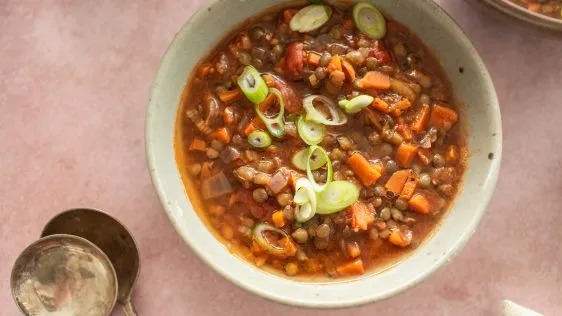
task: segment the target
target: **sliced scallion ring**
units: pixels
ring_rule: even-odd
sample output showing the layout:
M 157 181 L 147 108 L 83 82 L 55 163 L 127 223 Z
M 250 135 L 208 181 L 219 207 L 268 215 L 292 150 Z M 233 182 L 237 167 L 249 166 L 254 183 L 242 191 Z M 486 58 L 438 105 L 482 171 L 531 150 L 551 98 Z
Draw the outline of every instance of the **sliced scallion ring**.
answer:
M 311 204 L 311 203 L 306 202 L 308 203 L 306 203 L 302 205 L 297 205 L 295 209 L 295 219 L 299 222 L 305 222 L 313 218 L 316 213 Z
M 279 104 L 279 113 L 274 117 L 267 117 L 259 108 L 259 104 L 255 104 L 255 110 L 258 116 L 264 123 L 266 127 L 271 135 L 277 138 L 283 137 L 285 133 L 284 122 L 284 111 L 285 107 L 282 95 L 280 91 L 274 88 L 269 88 L 269 93 L 273 94 L 277 97 Z
M 309 152 L 310 148 L 306 148 L 294 154 L 291 160 L 292 164 L 300 170 L 306 171 L 307 167 L 307 160 L 309 156 Z M 311 170 L 315 170 L 320 168 L 325 165 L 327 161 L 324 155 L 318 154 L 313 154 L 310 158 L 310 164 Z
M 317 206 L 316 213 L 321 214 L 332 214 L 344 209 L 355 202 L 359 197 L 359 189 L 353 183 L 346 181 L 334 181 L 329 183 L 324 191 L 317 194 Z
M 297 222 L 304 222 L 309 220 L 315 215 L 317 202 L 316 193 L 310 180 L 306 178 L 299 178 L 295 185 L 295 195 L 293 201 L 298 205 L 295 209 L 295 214 Z
M 383 38 L 386 34 L 386 22 L 384 17 L 380 11 L 374 6 L 368 3 L 362 2 L 356 4 L 353 9 L 353 19 L 357 28 L 363 33 L 369 37 L 369 38 L 377 40 Z
M 263 79 L 260 74 L 254 67 L 250 65 L 245 67 L 243 73 L 238 77 L 237 81 L 238 85 L 246 97 L 254 104 L 259 104 L 264 101 L 268 93 L 268 89 L 267 85 Z
M 305 120 L 302 115 L 297 122 L 297 128 L 299 135 L 304 142 L 309 145 L 314 145 L 319 144 L 323 140 L 325 133 L 325 126 L 316 122 L 310 121 Z
M 306 118 L 307 120 L 316 122 L 321 124 L 333 126 L 340 125 L 347 123 L 347 118 L 345 114 L 336 106 L 332 100 L 324 96 L 320 95 L 311 95 L 303 98 L 303 107 L 307 113 Z M 330 118 L 328 118 L 321 112 L 316 108 L 314 102 L 316 100 L 322 102 L 326 107 L 330 113 Z
M 372 96 L 366 95 L 360 95 L 350 100 L 343 106 L 346 113 L 351 114 L 360 112 L 362 109 L 368 106 L 372 103 L 374 99 Z M 341 107 L 341 102 L 340 105 Z
M 265 148 L 270 146 L 272 142 L 271 138 L 266 132 L 260 131 L 254 131 L 248 135 L 248 143 L 252 146 L 256 148 Z
M 285 255 L 288 250 L 278 245 L 274 244 L 268 240 L 264 233 L 269 232 L 278 234 L 285 238 L 290 239 L 286 232 L 271 225 L 264 223 L 258 223 L 253 230 L 253 239 L 265 250 L 269 253 L 275 255 Z
M 307 166 L 306 170 L 307 172 L 307 176 L 316 192 L 322 192 L 332 180 L 333 176 L 333 168 L 328 154 L 322 147 L 315 145 L 312 146 L 310 146 L 309 153 L 307 159 Z M 315 180 L 312 173 L 311 159 L 312 155 L 317 153 L 323 156 L 326 161 L 327 171 L 327 175 L 325 184 L 318 184 Z
M 290 22 L 290 29 L 293 31 L 297 31 L 303 33 L 309 32 L 315 30 L 319 28 L 329 20 L 332 14 L 332 9 L 328 6 L 318 4 L 314 4 L 305 7 L 298 11 L 293 17 Z

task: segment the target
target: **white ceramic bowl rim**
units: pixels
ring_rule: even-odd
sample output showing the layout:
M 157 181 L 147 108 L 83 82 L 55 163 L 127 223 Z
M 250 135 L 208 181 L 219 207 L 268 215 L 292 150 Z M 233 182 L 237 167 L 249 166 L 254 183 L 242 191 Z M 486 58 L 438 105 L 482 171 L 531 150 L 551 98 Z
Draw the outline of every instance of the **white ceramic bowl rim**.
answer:
M 151 91 L 145 127 L 146 147 L 149 168 L 155 188 L 166 212 L 178 233 L 205 262 L 221 275 L 250 292 L 276 301 L 293 305 L 324 308 L 354 306 L 390 297 L 420 282 L 446 263 L 463 248 L 478 225 L 492 196 L 500 166 L 502 141 L 500 112 L 496 94 L 490 76 L 472 44 L 451 18 L 432 0 L 418 0 L 372 1 L 395 18 L 410 26 L 429 46 L 458 56 L 441 59 L 461 100 L 472 100 L 473 110 L 469 109 L 464 118 L 468 126 L 470 147 L 472 151 L 463 189 L 454 208 L 443 222 L 437 234 L 422 244 L 413 254 L 385 272 L 366 276 L 356 280 L 321 284 L 294 281 L 261 270 L 230 254 L 222 244 L 216 240 L 197 216 L 185 194 L 184 188 L 175 163 L 173 143 L 175 117 L 183 88 L 193 64 L 187 65 L 179 63 L 185 53 L 194 53 L 196 61 L 217 44 L 218 38 L 213 43 L 204 43 L 208 48 L 195 47 L 199 42 L 190 37 L 195 28 L 208 23 L 218 23 L 221 18 L 234 19 L 229 26 L 234 26 L 243 20 L 235 20 L 250 16 L 273 4 L 283 2 L 272 0 L 247 0 L 233 1 L 214 0 L 205 5 L 191 17 L 176 36 L 164 56 Z M 442 32 L 432 40 L 426 35 L 432 32 Z M 467 66 L 462 75 L 456 72 L 459 66 Z M 454 44 L 452 52 L 447 50 L 447 41 Z M 207 42 L 216 37 L 207 34 Z M 488 159 L 489 152 L 494 154 L 494 159 Z M 212 17 L 207 14 L 212 10 L 216 14 Z M 230 15 L 220 11 L 219 6 Z M 457 85 L 464 87 L 457 90 Z

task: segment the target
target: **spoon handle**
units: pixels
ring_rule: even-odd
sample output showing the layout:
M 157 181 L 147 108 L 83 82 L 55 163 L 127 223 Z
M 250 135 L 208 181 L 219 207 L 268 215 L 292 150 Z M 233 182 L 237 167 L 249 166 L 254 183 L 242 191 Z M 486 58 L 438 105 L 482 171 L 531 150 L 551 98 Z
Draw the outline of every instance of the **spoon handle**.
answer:
M 129 300 L 124 304 L 122 305 L 122 309 L 125 315 L 128 316 L 138 316 L 138 315 L 131 300 Z

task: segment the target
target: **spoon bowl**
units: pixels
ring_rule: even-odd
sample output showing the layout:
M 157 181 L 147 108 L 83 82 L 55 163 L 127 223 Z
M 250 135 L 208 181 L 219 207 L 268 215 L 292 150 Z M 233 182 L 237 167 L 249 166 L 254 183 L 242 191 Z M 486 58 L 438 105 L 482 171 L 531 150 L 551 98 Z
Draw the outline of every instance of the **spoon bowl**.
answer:
M 126 315 L 131 316 L 137 315 L 131 301 L 131 297 L 132 289 L 139 273 L 140 267 L 140 261 L 138 249 L 135 241 L 130 233 L 123 224 L 111 216 L 101 211 L 93 209 L 82 208 L 78 209 L 72 209 L 61 213 L 56 216 L 47 223 L 41 235 L 41 237 L 56 234 L 66 234 L 78 236 L 89 240 L 103 251 L 112 263 L 116 273 L 118 282 L 118 292 L 117 301 L 121 304 Z

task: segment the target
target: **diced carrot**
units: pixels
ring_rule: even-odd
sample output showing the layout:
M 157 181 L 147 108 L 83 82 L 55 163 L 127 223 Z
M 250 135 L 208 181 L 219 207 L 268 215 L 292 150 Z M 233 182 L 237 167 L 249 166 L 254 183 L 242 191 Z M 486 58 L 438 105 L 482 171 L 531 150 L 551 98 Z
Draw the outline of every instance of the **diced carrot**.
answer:
M 338 71 L 342 71 L 342 64 L 341 60 L 342 60 L 340 56 L 336 54 L 336 55 L 333 56 L 330 62 L 327 67 L 327 68 L 329 72 Z
M 311 51 L 308 55 L 308 63 L 309 65 L 314 67 L 314 68 L 319 66 L 321 57 L 319 54 L 312 52 Z
M 397 125 L 396 130 L 402 137 L 404 141 L 410 141 L 414 138 L 413 137 L 412 133 L 409 127 L 405 125 Z
M 277 211 L 272 214 L 272 221 L 275 226 L 279 228 L 281 228 L 285 226 L 285 220 L 284 215 L 282 211 Z
M 272 105 L 277 99 L 276 95 L 273 93 L 269 93 L 263 102 L 258 105 L 260 111 L 264 112 L 270 109 Z
M 387 102 L 379 98 L 375 98 L 371 106 L 377 110 L 384 113 L 388 113 L 392 110 L 391 109 Z
M 220 128 L 214 132 L 212 132 L 209 136 L 210 139 L 218 140 L 220 142 L 224 144 L 226 144 L 230 143 L 232 135 L 231 134 L 229 130 L 225 127 L 221 128 Z
M 403 232 L 402 230 L 398 229 L 393 229 L 388 239 L 389 242 L 396 246 L 403 248 L 407 247 L 411 244 L 412 238 L 412 233 L 411 231 Z
M 278 256 L 283 257 L 290 257 L 295 255 L 297 251 L 297 249 L 293 241 L 288 237 L 285 237 L 279 241 L 279 245 L 284 249 L 284 252 L 280 255 Z
M 365 186 L 370 186 L 376 183 L 376 181 L 380 178 L 381 174 L 374 166 L 370 164 L 368 160 L 359 153 L 355 152 L 347 159 L 347 163 L 353 170 L 358 177 Z
M 189 147 L 189 151 L 198 151 L 205 152 L 207 148 L 205 141 L 200 139 L 195 138 L 192 142 Z
M 351 220 L 351 225 L 352 229 L 356 232 L 360 230 L 367 230 L 369 225 L 373 223 L 375 219 L 373 215 L 370 211 L 366 204 L 360 201 L 356 201 L 347 208 L 347 213 Z
M 355 81 L 356 77 L 356 72 L 353 66 L 353 65 L 345 60 L 342 60 L 342 67 L 348 81 L 353 83 Z
M 336 272 L 341 276 L 358 275 L 362 274 L 365 272 L 363 264 L 363 261 L 359 258 L 350 262 L 340 265 L 336 268 Z
M 352 20 L 350 19 L 344 19 L 342 23 L 343 27 L 344 28 L 348 30 L 353 30 L 354 26 L 354 24 Z
M 266 74 L 265 74 L 261 76 L 264 80 L 267 86 L 270 87 L 270 88 L 275 86 L 275 80 L 272 75 Z
M 412 104 L 411 103 L 408 99 L 401 99 L 400 101 L 392 105 L 394 106 L 390 107 L 392 108 L 392 111 L 395 116 L 399 116 L 406 110 L 410 108 Z
M 346 243 L 346 250 L 348 254 L 351 258 L 355 258 L 359 257 L 361 253 L 360 248 L 357 242 Z
M 258 117 L 254 117 L 243 130 L 244 135 L 248 136 L 254 131 L 259 130 L 263 130 L 265 129 L 265 125 L 262 120 Z
M 283 15 L 284 23 L 289 24 L 294 15 L 299 11 L 295 9 L 286 9 L 285 11 L 284 9 Z
M 422 164 L 427 166 L 428 165 L 431 163 L 431 151 L 428 149 L 423 148 L 419 148 L 417 152 L 417 153 L 418 158 Z
M 242 94 L 241 89 L 237 88 L 233 90 L 229 90 L 218 93 L 218 96 L 221 101 L 226 104 L 229 104 L 238 100 L 242 97 Z
M 408 167 L 412 161 L 416 154 L 418 147 L 415 145 L 403 143 L 396 149 L 395 159 L 398 164 L 399 165 L 403 167 Z
M 409 206 L 412 210 L 421 214 L 429 214 L 431 209 L 431 206 L 429 200 L 423 195 L 419 193 L 417 193 L 408 202 Z
M 430 125 L 447 131 L 455 124 L 458 119 L 458 114 L 452 109 L 442 105 L 435 105 L 431 112 L 430 121 Z
M 364 108 L 362 112 L 363 113 L 364 113 L 369 122 L 380 132 L 382 129 L 381 116 L 378 112 L 374 111 L 369 108 Z
M 251 122 L 244 128 L 243 133 L 245 134 L 243 135 L 249 136 L 252 132 L 257 130 L 256 126 Z
M 414 176 L 410 176 L 406 181 L 400 195 L 402 198 L 407 200 L 411 199 L 417 187 L 418 181 L 416 177 Z
M 538 13 L 540 11 L 541 7 L 542 6 L 538 3 L 531 3 L 527 4 L 527 6 L 528 10 L 533 12 Z
M 430 109 L 429 105 L 425 104 L 423 104 L 420 110 L 417 114 L 411 126 L 411 128 L 414 132 L 418 132 L 419 133 L 424 131 L 428 120 L 429 119 Z
M 365 75 L 359 82 L 359 88 L 363 89 L 367 89 L 372 88 L 380 90 L 385 90 L 390 88 L 390 78 L 388 74 L 382 72 L 376 71 L 368 71 Z
M 451 161 L 449 162 L 456 161 L 458 158 L 458 150 L 457 146 L 453 145 L 452 145 L 447 148 L 445 157 L 447 161 Z
M 394 172 L 390 178 L 388 180 L 385 185 L 385 188 L 389 191 L 393 192 L 395 196 L 401 193 L 407 180 L 410 176 L 410 174 L 409 170 L 399 170 L 395 172 Z

